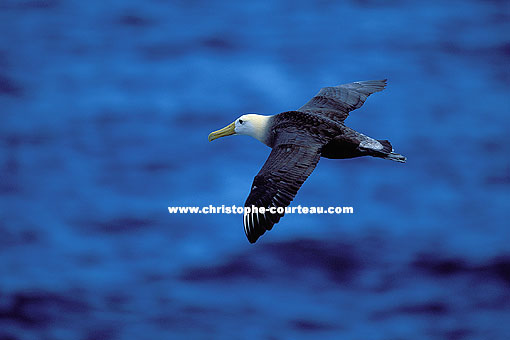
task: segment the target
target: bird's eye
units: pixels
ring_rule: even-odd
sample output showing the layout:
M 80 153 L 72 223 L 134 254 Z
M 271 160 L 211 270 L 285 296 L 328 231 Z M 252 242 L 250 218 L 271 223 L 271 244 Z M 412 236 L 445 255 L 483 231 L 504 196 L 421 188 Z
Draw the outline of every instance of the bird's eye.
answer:
M 239 119 L 239 123 L 242 124 L 243 124 L 243 120 Z

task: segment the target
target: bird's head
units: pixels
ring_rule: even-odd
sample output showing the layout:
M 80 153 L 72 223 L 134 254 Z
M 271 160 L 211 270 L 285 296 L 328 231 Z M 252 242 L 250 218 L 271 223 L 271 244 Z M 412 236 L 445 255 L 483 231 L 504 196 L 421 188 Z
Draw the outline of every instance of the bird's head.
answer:
M 208 137 L 209 141 L 222 137 L 232 135 L 248 135 L 253 137 L 265 143 L 265 139 L 267 130 L 268 121 L 271 116 L 266 116 L 255 114 L 244 114 L 238 118 L 233 122 L 227 126 L 219 130 L 210 133 Z

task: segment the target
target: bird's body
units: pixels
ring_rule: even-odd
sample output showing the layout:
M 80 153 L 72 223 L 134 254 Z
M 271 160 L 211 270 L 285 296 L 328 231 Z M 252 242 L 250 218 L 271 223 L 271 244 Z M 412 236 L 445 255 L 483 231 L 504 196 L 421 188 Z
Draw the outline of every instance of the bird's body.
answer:
M 273 212 L 279 207 L 287 207 L 290 203 L 303 183 L 313 170 L 321 157 L 337 159 L 371 156 L 403 162 L 407 159 L 403 156 L 395 153 L 389 141 L 373 139 L 345 126 L 344 122 L 350 111 L 361 107 L 369 95 L 385 88 L 386 80 L 357 82 L 333 87 L 325 87 L 305 105 L 296 111 L 289 111 L 271 116 L 252 114 L 243 115 L 230 125 L 209 135 L 209 140 L 232 134 L 244 134 L 252 136 L 273 149 L 269 157 L 253 181 L 251 190 L 244 207 L 266 208 L 266 212 L 262 213 L 256 209 L 244 215 L 244 225 L 247 238 L 252 244 L 278 221 L 284 214 Z M 272 207 L 276 208 L 271 212 L 267 211 Z

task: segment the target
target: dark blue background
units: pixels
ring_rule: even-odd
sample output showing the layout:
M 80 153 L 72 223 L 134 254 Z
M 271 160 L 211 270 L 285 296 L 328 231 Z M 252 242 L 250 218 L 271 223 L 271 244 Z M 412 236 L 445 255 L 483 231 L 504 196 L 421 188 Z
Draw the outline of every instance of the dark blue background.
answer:
M 510 339 L 510 195 L 510 99 L 510 10 L 508 1 L 268 1 L 112 1 L 4 0 L 0 2 L 0 339 L 308 339 Z M 388 89 L 371 96 L 363 108 L 352 113 L 346 124 L 372 137 L 391 140 L 396 151 L 409 157 L 406 165 L 379 159 L 323 160 L 295 198 L 293 205 L 354 206 L 355 215 L 288 215 L 253 246 L 246 241 L 240 215 L 169 215 L 168 205 L 243 205 L 253 179 L 269 153 L 269 148 L 248 137 L 230 137 L 208 143 L 207 133 L 224 126 L 244 112 L 276 113 L 298 108 L 324 86 L 388 77 Z

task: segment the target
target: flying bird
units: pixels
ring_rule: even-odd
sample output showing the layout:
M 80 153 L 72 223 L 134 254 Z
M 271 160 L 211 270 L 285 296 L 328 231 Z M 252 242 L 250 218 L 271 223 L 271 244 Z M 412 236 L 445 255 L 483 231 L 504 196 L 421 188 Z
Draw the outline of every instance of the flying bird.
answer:
M 294 111 L 289 111 L 270 116 L 255 114 L 244 114 L 227 126 L 208 135 L 209 141 L 229 135 L 247 135 L 255 138 L 272 148 L 270 155 L 254 179 L 250 193 L 245 203 L 245 207 L 265 207 L 265 213 L 255 210 L 244 214 L 244 230 L 250 243 L 255 243 L 259 237 L 272 228 L 284 214 L 280 213 L 271 213 L 268 208 L 288 207 L 301 186 L 315 168 L 320 158 L 342 159 L 366 156 L 371 156 L 404 163 L 407 157 L 395 153 L 389 141 L 374 139 L 347 127 L 344 123 L 350 112 L 361 107 L 370 94 L 381 91 L 385 88 L 387 80 L 362 81 L 331 87 L 324 87 L 310 100 L 305 105 Z

